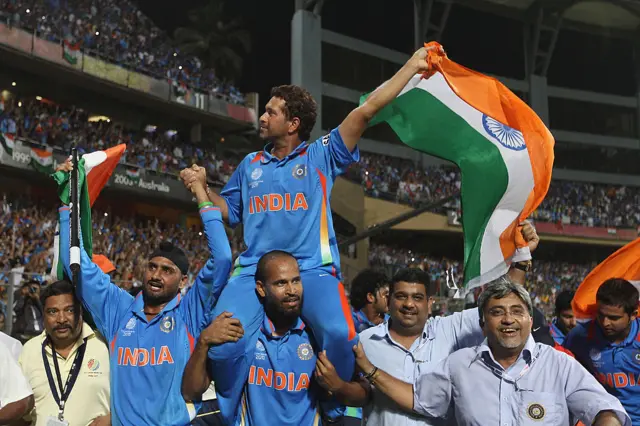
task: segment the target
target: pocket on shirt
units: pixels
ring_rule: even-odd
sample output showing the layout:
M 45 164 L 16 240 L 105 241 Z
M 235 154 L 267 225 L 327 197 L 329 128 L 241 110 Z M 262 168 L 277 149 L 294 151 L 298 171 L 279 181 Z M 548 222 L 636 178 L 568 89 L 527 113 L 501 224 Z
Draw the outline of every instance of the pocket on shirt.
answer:
M 520 414 L 522 426 L 541 425 L 559 425 L 562 418 L 562 407 L 557 401 L 558 395 L 548 392 L 529 392 L 525 391 L 521 393 L 522 399 L 521 398 Z

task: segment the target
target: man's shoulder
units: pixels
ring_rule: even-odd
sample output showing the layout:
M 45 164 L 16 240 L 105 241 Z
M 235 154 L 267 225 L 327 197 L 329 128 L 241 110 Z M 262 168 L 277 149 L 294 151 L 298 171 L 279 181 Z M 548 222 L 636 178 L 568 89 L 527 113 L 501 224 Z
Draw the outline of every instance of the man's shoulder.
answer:
M 386 322 L 369 328 L 359 333 L 359 337 L 362 342 L 370 342 L 368 341 L 379 339 L 380 336 L 384 336 L 386 333 Z
M 565 337 L 564 344 L 565 346 L 569 345 L 571 347 L 567 347 L 574 353 L 588 340 L 590 329 L 593 333 L 596 330 L 592 330 L 596 327 L 595 321 L 591 320 L 584 323 L 578 323 Z

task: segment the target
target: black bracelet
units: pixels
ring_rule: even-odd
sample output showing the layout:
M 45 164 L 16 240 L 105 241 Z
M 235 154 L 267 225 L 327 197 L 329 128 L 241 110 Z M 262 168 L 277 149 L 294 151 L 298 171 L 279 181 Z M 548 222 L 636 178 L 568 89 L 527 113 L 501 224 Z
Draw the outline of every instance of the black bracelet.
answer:
M 378 368 L 376 367 L 374 367 L 371 372 L 365 375 L 364 378 L 368 380 L 370 380 L 375 374 L 378 370 Z

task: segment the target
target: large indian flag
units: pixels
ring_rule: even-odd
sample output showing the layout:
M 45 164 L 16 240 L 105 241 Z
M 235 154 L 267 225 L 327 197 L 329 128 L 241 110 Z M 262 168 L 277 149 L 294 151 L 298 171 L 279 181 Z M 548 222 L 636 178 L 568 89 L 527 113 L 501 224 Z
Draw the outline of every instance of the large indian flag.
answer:
M 96 151 L 88 154 L 84 154 L 78 162 L 78 184 L 79 188 L 80 228 L 82 235 L 84 249 L 89 256 L 93 256 L 91 213 L 91 208 L 101 191 L 108 181 L 126 148 L 126 144 L 121 144 L 103 151 Z M 69 173 L 60 171 L 51 175 L 58 184 L 58 193 L 61 201 L 68 206 L 70 202 L 70 194 Z M 54 257 L 51 274 L 56 276 L 58 280 L 63 278 L 63 267 L 59 260 L 59 242 L 57 231 L 54 243 Z
M 578 320 L 584 320 L 593 319 L 596 314 L 596 294 L 601 284 L 607 280 L 613 278 L 621 278 L 629 281 L 633 284 L 640 290 L 640 237 L 632 242 L 626 245 L 611 255 L 590 272 L 578 288 L 572 302 L 574 314 Z
M 527 247 L 518 230 L 518 225 L 529 216 L 545 197 L 550 183 L 554 156 L 553 152 L 554 140 L 550 132 L 531 108 L 497 80 L 466 68 L 448 59 L 444 54 L 432 50 L 427 58 L 431 69 L 430 73 L 415 75 L 392 103 L 380 112 L 371 124 L 386 121 L 404 143 L 418 150 L 450 161 L 458 165 L 461 171 L 461 197 L 463 212 L 465 285 L 468 289 L 482 285 L 506 273 L 511 262 L 531 258 Z

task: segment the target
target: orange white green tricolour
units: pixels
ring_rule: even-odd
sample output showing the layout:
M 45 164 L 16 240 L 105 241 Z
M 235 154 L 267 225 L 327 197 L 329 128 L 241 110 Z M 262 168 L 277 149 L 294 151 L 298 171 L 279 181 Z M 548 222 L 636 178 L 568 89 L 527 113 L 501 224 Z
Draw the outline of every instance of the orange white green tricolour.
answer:
M 591 319 L 595 317 L 596 311 L 596 296 L 598 289 L 602 283 L 611 278 L 621 278 L 629 281 L 640 289 L 640 237 L 615 252 L 590 272 L 578 288 L 572 302 L 574 313 L 577 319 L 582 320 Z
M 525 242 L 517 231 L 518 224 L 529 216 L 544 198 L 549 187 L 554 157 L 553 152 L 554 141 L 550 132 L 531 108 L 497 80 L 461 66 L 436 51 L 430 51 L 428 58 L 430 72 L 414 76 L 394 101 L 376 116 L 372 124 L 385 120 L 404 143 L 416 149 L 453 162 L 461 168 L 461 194 L 465 248 L 465 283 L 468 289 L 484 284 L 507 272 L 510 262 L 530 258 Z

